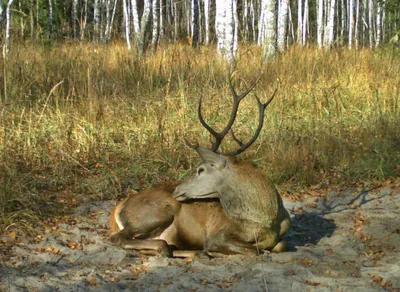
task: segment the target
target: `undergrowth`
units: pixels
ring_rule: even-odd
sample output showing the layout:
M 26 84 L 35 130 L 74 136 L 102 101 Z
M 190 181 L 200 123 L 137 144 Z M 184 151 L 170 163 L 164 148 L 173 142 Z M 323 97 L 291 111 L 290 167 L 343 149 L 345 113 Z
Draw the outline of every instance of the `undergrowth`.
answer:
M 14 45 L 12 53 L 2 69 L 6 74 L 1 85 L 0 128 L 0 231 L 10 225 L 31 222 L 58 209 L 53 195 L 60 192 L 100 199 L 122 196 L 129 189 L 141 189 L 158 182 L 184 177 L 199 163 L 198 156 L 184 144 L 183 136 L 206 147 L 211 144 L 208 135 L 197 120 L 197 107 L 199 97 L 204 96 L 203 114 L 208 122 L 219 130 L 224 126 L 230 113 L 231 97 L 227 80 L 228 68 L 218 57 L 214 47 L 191 48 L 180 45 L 162 46 L 157 53 L 141 59 L 121 45 L 106 46 L 89 44 L 54 44 L 50 50 L 33 44 L 22 43 Z M 292 48 L 274 60 L 261 65 L 261 51 L 258 47 L 242 46 L 233 76 L 234 84 L 238 91 L 243 91 L 264 71 L 256 90 L 257 95 L 265 102 L 278 87 L 277 96 L 267 109 L 264 129 L 255 144 L 240 157 L 252 160 L 267 173 L 276 184 L 313 185 L 323 180 L 329 183 L 376 179 L 381 180 L 399 176 L 400 160 L 400 74 L 400 58 L 390 50 L 382 49 L 378 51 L 341 49 L 326 51 L 309 48 Z M 234 132 L 243 140 L 249 139 L 257 126 L 258 109 L 254 98 L 248 97 L 241 105 Z M 221 146 L 226 150 L 238 146 L 230 139 Z

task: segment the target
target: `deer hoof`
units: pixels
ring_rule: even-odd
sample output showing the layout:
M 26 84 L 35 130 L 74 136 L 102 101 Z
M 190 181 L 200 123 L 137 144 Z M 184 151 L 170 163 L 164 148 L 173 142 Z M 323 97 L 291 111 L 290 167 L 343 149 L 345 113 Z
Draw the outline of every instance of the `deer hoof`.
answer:
M 282 241 L 279 241 L 271 251 L 271 252 L 278 253 L 286 251 L 288 247 L 286 242 L 284 240 L 280 240 Z

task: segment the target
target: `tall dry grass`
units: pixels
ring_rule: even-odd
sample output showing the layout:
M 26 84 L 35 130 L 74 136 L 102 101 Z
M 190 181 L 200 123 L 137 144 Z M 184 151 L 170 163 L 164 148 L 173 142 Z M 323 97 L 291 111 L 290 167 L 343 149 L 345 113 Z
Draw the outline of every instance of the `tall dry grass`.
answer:
M 196 155 L 183 144 L 183 135 L 205 146 L 209 144 L 209 137 L 197 120 L 197 105 L 200 95 L 204 96 L 204 115 L 209 123 L 220 129 L 226 121 L 230 111 L 231 101 L 227 80 L 228 67 L 219 60 L 214 47 L 205 47 L 195 50 L 189 47 L 173 45 L 163 47 L 154 55 L 141 59 L 121 45 L 106 46 L 87 44 L 57 44 L 50 48 L 24 43 L 14 47 L 6 66 L 7 79 L 2 82 L 2 103 L 0 107 L 0 229 L 16 222 L 29 222 L 58 209 L 52 195 L 61 191 L 100 199 L 114 197 L 130 188 L 139 189 L 158 182 L 185 176 L 198 162 Z M 400 97 L 400 58 L 389 50 L 371 51 L 367 50 L 351 51 L 345 49 L 328 51 L 293 47 L 275 60 L 261 65 L 261 52 L 258 47 L 245 46 L 241 49 L 234 77 L 236 88 L 243 90 L 264 72 L 256 90 L 258 96 L 265 101 L 278 86 L 278 95 L 267 110 L 264 128 L 258 140 L 243 156 L 256 162 L 278 185 L 284 183 L 308 185 L 323 180 L 328 183 L 350 180 L 384 179 L 399 175 L 400 155 Z M 244 140 L 251 136 L 257 125 L 257 110 L 255 100 L 250 97 L 243 102 L 234 132 Z M 235 144 L 230 140 L 223 143 L 223 149 L 234 148 Z M 4 83 L 7 88 L 5 97 Z

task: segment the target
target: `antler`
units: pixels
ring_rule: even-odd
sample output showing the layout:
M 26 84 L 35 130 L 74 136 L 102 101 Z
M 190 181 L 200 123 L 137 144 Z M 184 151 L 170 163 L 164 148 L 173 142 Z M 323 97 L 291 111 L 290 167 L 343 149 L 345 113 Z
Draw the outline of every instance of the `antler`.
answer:
M 257 79 L 252 86 L 251 86 L 243 93 L 240 96 L 233 87 L 231 78 L 229 78 L 229 85 L 233 98 L 233 105 L 230 117 L 228 123 L 222 131 L 220 132 L 215 131 L 212 127 L 207 124 L 203 118 L 201 109 L 202 107 L 202 95 L 200 98 L 198 109 L 198 115 L 200 122 L 215 139 L 212 143 L 211 151 L 227 155 L 236 155 L 244 151 L 254 143 L 258 136 L 263 126 L 264 118 L 264 113 L 265 109 L 269 104 L 275 96 L 277 90 L 276 88 L 271 98 L 267 102 L 263 104 L 260 100 L 256 94 L 255 96 L 258 104 L 259 110 L 259 124 L 255 133 L 251 139 L 246 143 L 242 142 L 236 138 L 232 129 L 231 129 L 235 121 L 240 102 L 245 97 L 252 91 L 262 76 L 262 73 Z M 224 138 L 229 131 L 231 131 L 231 134 L 235 142 L 239 143 L 239 149 L 230 152 L 224 153 L 219 152 L 218 149 L 222 142 Z M 185 138 L 185 143 L 191 148 L 197 150 L 199 146 L 198 144 L 191 144 Z

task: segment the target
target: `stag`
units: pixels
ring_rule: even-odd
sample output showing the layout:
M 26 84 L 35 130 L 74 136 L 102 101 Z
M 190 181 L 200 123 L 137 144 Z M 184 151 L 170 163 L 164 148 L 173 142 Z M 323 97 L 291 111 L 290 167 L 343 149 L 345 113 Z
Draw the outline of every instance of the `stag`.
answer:
M 252 138 L 246 143 L 241 142 L 234 134 L 231 128 L 234 124 L 240 103 L 253 89 L 260 78 L 255 83 L 239 96 L 229 78 L 229 85 L 233 98 L 233 106 L 228 123 L 221 132 L 217 132 L 204 121 L 202 114 L 202 97 L 199 102 L 198 113 L 200 122 L 214 138 L 211 149 L 203 148 L 196 144 L 192 144 L 185 139 L 186 144 L 197 152 L 203 161 L 194 174 L 185 181 L 176 181 L 162 184 L 129 196 L 115 207 L 110 216 L 110 225 L 112 232 L 110 242 L 128 249 L 138 250 L 142 253 L 180 256 L 186 254 L 179 251 L 202 250 L 211 257 L 234 254 L 256 255 L 265 250 L 282 253 L 286 248 L 286 243 L 281 239 L 291 226 L 290 217 L 277 190 L 265 175 L 250 162 L 239 162 L 234 157 L 244 151 L 254 143 L 263 127 L 265 110 L 274 97 L 277 90 L 265 104 L 255 95 L 259 111 L 259 124 Z M 218 150 L 228 131 L 240 147 L 232 152 L 223 153 Z

